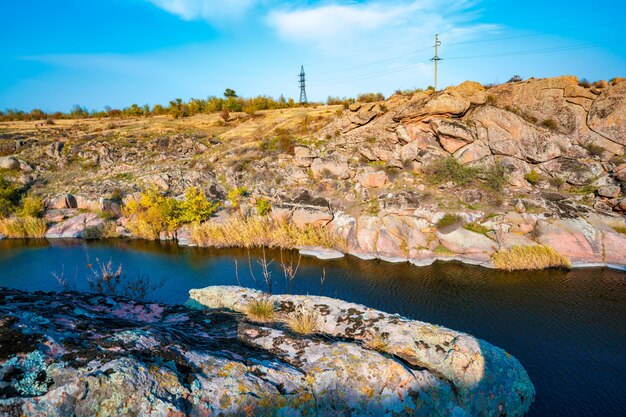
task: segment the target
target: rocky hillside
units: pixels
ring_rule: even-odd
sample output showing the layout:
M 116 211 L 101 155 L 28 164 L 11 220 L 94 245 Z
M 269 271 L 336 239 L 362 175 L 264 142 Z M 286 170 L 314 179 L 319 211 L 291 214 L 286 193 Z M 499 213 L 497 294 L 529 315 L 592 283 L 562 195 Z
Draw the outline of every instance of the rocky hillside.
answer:
M 7 416 L 193 416 L 311 416 L 315 415 L 476 416 L 523 416 L 534 399 L 534 388 L 521 364 L 508 353 L 470 335 L 328 298 L 284 295 L 269 297 L 256 291 L 233 287 L 213 287 L 192 291 L 189 305 L 197 309 L 139 302 L 102 295 L 36 293 L 31 294 L 5 289 L 0 290 L 0 415 Z M 241 313 L 257 299 L 272 303 L 276 315 L 262 324 Z M 314 327 L 305 334 L 294 331 L 284 321 L 300 314 L 314 315 Z M 383 342 L 372 343 L 374 336 Z
M 246 186 L 250 199 L 241 206 L 248 213 L 260 196 L 271 201 L 273 217 L 291 220 L 299 226 L 329 227 L 347 240 L 348 252 L 361 256 L 424 263 L 436 258 L 461 259 L 488 264 L 494 253 L 515 246 L 549 245 L 575 263 L 625 264 L 626 254 L 625 220 L 626 202 L 623 189 L 626 178 L 626 80 L 618 79 L 586 86 L 573 77 L 530 80 L 486 88 L 471 81 L 439 92 L 418 92 L 412 95 L 395 95 L 383 102 L 355 103 L 348 110 L 337 106 L 286 110 L 234 115 L 231 120 L 223 121 L 216 115 L 198 116 L 182 120 L 162 118 L 111 120 L 59 121 L 55 125 L 37 126 L 33 123 L 5 123 L 0 127 L 1 147 L 6 155 L 0 162 L 6 173 L 46 198 L 50 210 L 49 219 L 55 223 L 75 215 L 77 209 L 106 210 L 119 217 L 121 200 L 134 198 L 135 193 L 153 185 L 175 197 L 191 186 L 198 186 L 215 200 L 224 200 L 229 189 Z M 67 236 L 62 227 L 50 235 Z

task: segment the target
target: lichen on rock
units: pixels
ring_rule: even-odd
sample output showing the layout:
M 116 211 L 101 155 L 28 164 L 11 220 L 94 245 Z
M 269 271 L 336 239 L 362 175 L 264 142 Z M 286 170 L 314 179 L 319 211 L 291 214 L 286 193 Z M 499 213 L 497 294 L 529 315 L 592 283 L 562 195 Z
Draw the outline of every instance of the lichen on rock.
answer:
M 235 287 L 216 287 L 192 291 L 188 306 L 168 306 L 100 295 L 72 293 L 28 293 L 0 288 L 0 336 L 4 345 L 0 359 L 0 415 L 91 416 L 137 415 L 144 416 L 334 415 L 339 411 L 355 416 L 376 415 L 500 415 L 519 416 L 526 412 L 534 397 L 534 389 L 520 363 L 501 350 L 468 335 L 324 297 L 275 296 L 278 320 L 260 325 L 249 321 L 240 312 L 252 298 L 268 295 Z M 294 333 L 281 321 L 285 314 L 296 311 L 318 314 L 317 328 L 310 334 Z M 382 353 L 364 342 L 370 333 L 383 332 L 390 348 Z M 17 342 L 7 349 L 7 336 Z

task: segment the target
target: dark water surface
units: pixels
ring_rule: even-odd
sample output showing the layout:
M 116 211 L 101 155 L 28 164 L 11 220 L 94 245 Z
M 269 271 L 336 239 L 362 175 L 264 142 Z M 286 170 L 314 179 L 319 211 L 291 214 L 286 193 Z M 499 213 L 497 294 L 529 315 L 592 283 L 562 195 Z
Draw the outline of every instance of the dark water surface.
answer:
M 469 333 L 504 349 L 519 359 L 528 372 L 537 390 L 537 398 L 530 411 L 530 416 L 626 416 L 626 368 L 626 273 L 604 269 L 585 269 L 568 272 L 558 271 L 507 273 L 453 263 L 437 263 L 429 267 L 360 260 L 353 257 L 329 261 L 303 257 L 298 275 L 293 284 L 292 293 L 332 296 Z M 151 299 L 167 303 L 183 303 L 190 289 L 213 285 L 236 285 L 234 258 L 238 260 L 240 282 L 244 286 L 266 289 L 257 260 L 261 251 L 251 251 L 251 262 L 258 284 L 251 278 L 246 251 L 237 249 L 220 250 L 178 247 L 174 244 L 118 240 L 87 243 L 79 241 L 0 241 L 0 286 L 26 290 L 60 290 L 51 272 L 63 273 L 70 283 L 76 279 L 79 287 L 86 288 L 87 265 L 98 259 L 122 264 L 127 275 L 142 275 L 156 282 L 163 281 L 163 286 L 150 295 Z M 276 258 L 272 268 L 275 293 L 286 292 L 286 284 L 279 263 L 280 252 L 266 251 L 267 259 Z M 320 280 L 324 267 L 326 271 L 326 280 L 322 288 Z M 296 256 L 291 252 L 284 252 L 283 257 Z

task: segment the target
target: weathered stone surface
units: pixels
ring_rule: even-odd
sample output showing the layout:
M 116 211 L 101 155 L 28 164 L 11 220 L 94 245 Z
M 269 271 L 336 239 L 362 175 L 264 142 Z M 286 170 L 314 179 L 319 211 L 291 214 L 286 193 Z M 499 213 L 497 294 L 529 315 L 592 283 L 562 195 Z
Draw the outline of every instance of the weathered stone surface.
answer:
M 450 153 L 453 153 L 464 146 L 476 140 L 476 135 L 472 128 L 462 122 L 456 120 L 440 119 L 432 119 L 431 125 L 439 140 L 443 148 Z
M 20 163 L 18 159 L 12 156 L 6 156 L 4 157 L 0 157 L 0 169 L 13 170 L 21 169 L 20 168 Z
M 487 100 L 487 94 L 484 86 L 477 82 L 471 81 L 466 81 L 456 86 L 450 86 L 445 90 L 453 95 L 457 95 L 465 98 L 469 100 L 471 104 L 479 105 L 484 104 Z
M 309 208 L 296 208 L 293 212 L 291 220 L 295 225 L 301 228 L 304 228 L 308 226 L 319 227 L 325 226 L 333 220 L 333 215 L 330 211 L 326 210 L 320 210 Z
M 380 109 L 376 103 L 365 103 L 355 112 L 350 113 L 349 118 L 352 123 L 356 125 L 361 126 L 366 124 L 379 115 Z
M 580 122 L 575 109 L 578 106 L 568 103 L 564 96 L 564 90 L 578 85 L 578 78 L 571 76 L 540 79 L 533 79 L 517 83 L 508 83 L 497 86 L 489 90 L 489 94 L 495 98 L 498 106 L 504 108 L 512 108 L 527 116 L 533 118 L 539 122 L 552 119 L 556 122 L 560 131 L 569 134 L 576 132 L 579 128 Z
M 537 241 L 542 244 L 550 246 L 563 255 L 567 257 L 573 262 L 603 262 L 602 232 L 598 230 L 582 219 L 566 219 L 552 222 L 540 221 L 537 224 Z
M 464 113 L 469 109 L 470 101 L 466 98 L 450 94 L 444 92 L 435 96 L 425 104 L 424 109 L 424 114 L 443 115 L 460 115 Z
M 439 147 L 439 146 L 434 135 L 430 130 L 429 125 L 419 124 L 409 124 L 407 125 L 400 125 L 397 129 L 397 135 L 405 144 L 411 144 L 421 150 L 426 149 L 429 147 Z
M 500 349 L 466 334 L 324 297 L 278 296 L 268 297 L 277 307 L 277 322 L 261 325 L 246 321 L 234 311 L 245 311 L 250 300 L 267 297 L 259 292 L 236 287 L 211 287 L 190 292 L 189 307 L 143 303 L 102 295 L 28 293 L 4 289 L 0 294 L 0 334 L 13 342 L 0 350 L 0 414 L 9 416 L 32 415 L 60 416 L 91 415 L 131 415 L 144 416 L 335 415 L 338 409 L 355 416 L 388 415 L 405 416 L 458 415 L 491 415 L 495 410 L 513 417 L 525 414 L 534 398 L 534 388 L 520 362 Z M 336 340 L 289 332 L 282 322 L 295 311 L 316 313 L 319 333 L 333 336 Z M 388 341 L 388 355 L 368 349 L 364 343 L 380 331 Z
M 614 198 L 618 197 L 621 191 L 621 187 L 614 185 L 610 186 L 607 186 L 599 188 L 597 192 L 602 197 L 610 198 Z
M 558 135 L 545 130 L 541 130 L 525 121 L 513 113 L 493 107 L 481 107 L 471 113 L 468 118 L 477 124 L 478 138 L 492 149 L 493 153 L 508 156 L 514 157 L 535 163 L 544 162 L 557 158 L 561 155 L 561 151 L 557 143 Z
M 616 143 L 626 146 L 626 123 L 623 122 L 626 120 L 626 81 L 622 81 L 604 90 L 600 96 L 595 100 L 590 110 L 588 119 L 589 127 L 594 131 Z
M 316 177 L 323 177 L 327 175 L 342 179 L 347 179 L 351 176 L 349 167 L 347 162 L 334 158 L 317 158 L 313 160 L 311 165 L 311 169 L 313 173 Z
M 526 373 L 517 360 L 494 346 L 465 334 L 441 327 L 388 314 L 359 305 L 323 297 L 276 295 L 268 298 L 277 306 L 278 321 L 282 321 L 295 311 L 314 314 L 317 318 L 316 332 L 333 337 L 366 342 L 381 334 L 387 342 L 391 362 L 397 358 L 410 367 L 403 366 L 405 372 L 414 376 L 409 389 L 419 391 L 420 405 L 405 407 L 405 400 L 399 400 L 396 383 L 407 380 L 395 376 L 396 368 L 385 363 L 373 362 L 369 356 L 356 351 L 347 351 L 354 359 L 339 365 L 337 354 L 323 351 L 314 344 L 301 344 L 295 349 L 294 341 L 279 330 L 244 329 L 244 339 L 251 345 L 277 353 L 285 361 L 295 352 L 301 357 L 299 363 L 312 377 L 314 386 L 322 374 L 311 373 L 317 368 L 327 369 L 324 373 L 333 380 L 349 381 L 357 391 L 361 384 L 374 388 L 383 380 L 390 381 L 383 393 L 388 405 L 388 410 L 395 409 L 397 414 L 430 415 L 437 413 L 453 415 L 470 415 L 491 414 L 499 410 L 509 415 L 523 415 L 534 396 L 534 389 Z M 210 287 L 189 292 L 192 302 L 211 308 L 225 308 L 243 312 L 251 300 L 265 297 L 261 292 L 237 287 Z M 335 382 L 329 394 L 332 399 L 345 394 L 343 387 Z M 457 394 L 449 399 L 440 382 L 450 385 Z M 438 409 L 432 405 L 432 388 L 440 397 L 437 403 L 445 406 Z M 379 370 L 370 369 L 369 364 L 380 366 Z M 351 378 L 353 370 L 362 377 Z M 380 398 L 375 388 L 372 399 Z M 381 409 L 373 414 L 384 415 Z M 340 342 L 341 349 L 349 348 Z M 420 371 L 411 370 L 416 365 Z M 344 368 L 337 374 L 338 367 Z
M 377 188 L 382 187 L 388 182 L 388 178 L 387 174 L 383 171 L 378 171 L 376 172 L 365 172 L 357 175 L 356 178 L 359 183 L 363 186 L 367 188 Z
M 48 238 L 82 238 L 86 228 L 95 228 L 100 227 L 104 224 L 104 220 L 95 213 L 82 213 L 54 225 L 47 230 L 45 237 Z
M 447 249 L 458 254 L 480 254 L 491 255 L 496 250 L 496 242 L 484 235 L 472 232 L 463 228 L 460 228 L 449 233 L 437 233 L 437 237 L 443 246 Z
M 481 161 L 485 158 L 491 155 L 491 151 L 488 146 L 481 142 L 475 142 L 470 144 L 459 149 L 454 155 L 454 156 L 460 163 L 464 164 L 468 164 Z

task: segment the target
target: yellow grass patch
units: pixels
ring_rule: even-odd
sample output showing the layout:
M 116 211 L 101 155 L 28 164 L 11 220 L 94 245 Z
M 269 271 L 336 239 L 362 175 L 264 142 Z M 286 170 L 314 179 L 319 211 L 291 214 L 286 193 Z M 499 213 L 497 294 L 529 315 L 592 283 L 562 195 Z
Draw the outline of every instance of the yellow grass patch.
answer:
M 327 228 L 317 228 L 310 226 L 302 229 L 284 221 L 273 221 L 264 217 L 256 216 L 247 218 L 233 218 L 223 223 L 209 221 L 192 226 L 192 242 L 200 246 L 223 247 L 267 247 L 274 248 L 291 249 L 303 246 L 319 246 L 342 250 L 346 243 Z
M 297 311 L 290 314 L 286 320 L 287 326 L 293 331 L 300 334 L 308 334 L 312 333 L 317 329 L 318 321 L 318 316 L 313 312 Z
M 246 308 L 246 316 L 250 319 L 254 321 L 261 322 L 268 322 L 273 320 L 275 314 L 274 303 L 267 298 L 260 298 L 250 301 Z
M 533 246 L 515 246 L 509 249 L 502 250 L 492 255 L 492 262 L 495 268 L 509 271 L 516 270 L 536 270 L 550 268 L 571 268 L 571 263 L 567 258 L 557 252 L 552 247 L 541 245 Z
M 27 216 L 29 217 L 17 217 L 0 219 L 0 234 L 4 235 L 8 238 L 43 238 L 47 230 L 47 222 L 43 219 Z

